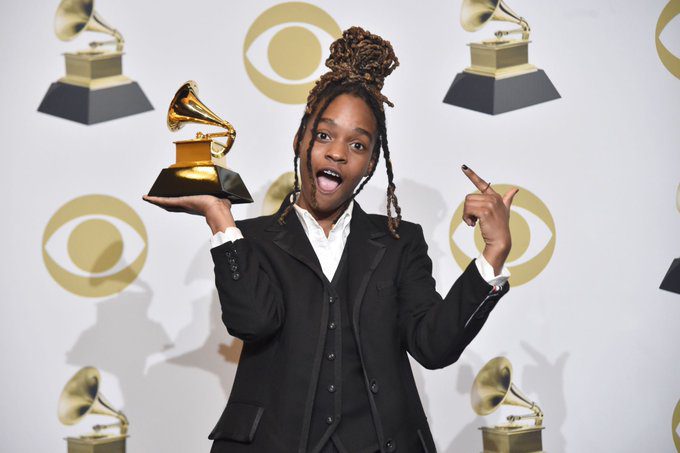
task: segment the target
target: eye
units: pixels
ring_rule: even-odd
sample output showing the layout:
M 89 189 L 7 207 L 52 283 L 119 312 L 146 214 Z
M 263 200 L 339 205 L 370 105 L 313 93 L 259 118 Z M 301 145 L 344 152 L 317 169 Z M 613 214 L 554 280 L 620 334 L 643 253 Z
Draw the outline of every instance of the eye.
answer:
M 365 150 L 366 148 L 362 143 L 356 142 L 352 144 L 352 147 L 359 151 Z
M 533 279 L 547 266 L 555 247 L 556 235 L 554 221 L 546 205 L 535 195 L 523 187 L 515 197 L 511 208 L 510 225 L 512 240 L 512 248 L 505 264 L 511 272 L 510 284 L 514 286 L 519 286 Z M 463 203 L 461 203 L 454 214 L 451 221 L 449 242 L 454 259 L 464 269 L 471 259 L 477 257 L 485 247 L 478 224 L 473 231 L 462 222 Z M 512 187 L 520 187 L 494 183 L 493 188 L 499 193 L 504 194 Z
M 137 213 L 125 203 L 113 197 L 101 195 L 89 195 L 72 200 L 60 208 L 51 218 L 45 230 L 43 238 L 43 258 L 48 271 L 58 284 L 72 293 L 87 297 L 102 297 L 120 292 L 135 280 L 145 261 L 147 250 L 147 237 L 145 228 Z
M 330 137 L 327 133 L 318 131 L 320 132 L 317 132 L 317 138 L 324 141 L 330 139 Z
M 657 52 L 660 59 L 668 71 L 676 77 L 680 79 L 680 46 L 677 45 L 677 37 L 679 33 L 680 25 L 680 20 L 676 18 L 680 13 L 680 5 L 677 0 L 670 0 L 662 11 L 657 22 L 655 35 Z M 666 47 L 666 43 L 670 43 L 671 49 Z
M 244 63 L 249 77 L 256 87 L 264 94 L 274 100 L 288 104 L 299 104 L 305 102 L 309 91 L 323 71 L 323 62 L 332 41 L 341 36 L 342 32 L 333 18 L 317 6 L 298 2 L 291 2 L 277 5 L 265 11 L 253 22 L 246 35 L 243 50 Z

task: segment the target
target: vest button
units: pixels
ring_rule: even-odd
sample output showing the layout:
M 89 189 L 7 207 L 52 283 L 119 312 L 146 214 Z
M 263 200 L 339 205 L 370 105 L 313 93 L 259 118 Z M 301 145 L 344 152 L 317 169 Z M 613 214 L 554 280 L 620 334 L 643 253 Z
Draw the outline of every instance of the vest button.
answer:
M 330 384 L 327 388 L 328 392 L 333 393 L 336 391 L 336 387 L 332 384 Z
M 237 272 L 236 272 L 232 274 L 232 279 L 235 280 L 239 280 L 240 276 L 241 275 Z
M 392 452 L 396 451 L 396 444 L 392 439 L 388 439 L 385 444 L 385 447 L 388 452 Z
M 336 327 L 336 323 L 335 323 L 331 321 L 328 325 L 328 327 L 330 330 L 334 330 Z
M 335 354 L 331 352 L 327 355 L 327 359 L 330 361 L 333 361 L 335 358 Z
M 377 384 L 376 380 L 372 380 L 370 384 L 370 389 L 372 393 L 377 394 L 379 390 L 378 384 Z
M 331 304 L 335 302 L 335 298 L 331 296 L 330 298 L 329 296 L 329 303 L 331 303 Z
M 334 420 L 333 416 L 327 416 L 325 422 L 326 420 L 326 423 L 330 425 L 331 424 L 332 424 Z
M 234 272 L 238 271 L 238 266 L 234 264 L 235 265 L 231 265 L 230 268 L 231 272 Z

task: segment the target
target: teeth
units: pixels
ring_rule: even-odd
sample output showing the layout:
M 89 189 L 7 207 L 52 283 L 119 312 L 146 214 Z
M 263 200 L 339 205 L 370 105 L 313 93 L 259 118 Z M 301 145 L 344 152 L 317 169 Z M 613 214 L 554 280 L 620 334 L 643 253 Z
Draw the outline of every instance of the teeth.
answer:
M 336 178 L 340 178 L 340 175 L 337 173 L 331 170 L 323 170 L 323 173 Z

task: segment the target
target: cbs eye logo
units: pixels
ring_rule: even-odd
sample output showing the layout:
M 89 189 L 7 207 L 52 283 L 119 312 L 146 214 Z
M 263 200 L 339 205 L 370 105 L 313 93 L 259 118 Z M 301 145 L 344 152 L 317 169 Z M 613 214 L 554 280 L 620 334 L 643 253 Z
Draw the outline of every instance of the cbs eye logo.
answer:
M 672 418 L 672 431 L 673 439 L 677 452 L 680 453 L 680 399 L 675 407 L 674 412 Z
M 670 0 L 661 13 L 658 20 L 655 31 L 655 39 L 657 52 L 660 59 L 669 72 L 679 79 L 680 77 L 680 58 L 669 51 L 661 41 L 660 36 L 663 31 L 666 27 L 668 23 L 680 14 L 680 0 Z
M 142 221 L 135 211 L 119 199 L 104 195 L 87 195 L 75 199 L 62 206 L 52 217 L 45 228 L 42 244 L 43 257 L 47 270 L 57 283 L 68 291 L 80 296 L 89 297 L 104 297 L 120 292 L 136 279 L 145 262 L 147 254 L 147 233 Z
M 320 75 L 322 67 L 322 50 L 328 49 L 333 40 L 341 36 L 342 32 L 333 18 L 317 6 L 301 2 L 290 2 L 277 5 L 265 11 L 253 22 L 246 35 L 243 50 L 244 63 L 249 77 L 253 83 L 263 94 L 276 101 L 287 104 L 298 104 L 305 103 L 309 92 Z
M 290 171 L 282 174 L 270 185 L 265 195 L 262 208 L 262 215 L 270 215 L 276 213 L 287 195 L 291 193 L 294 189 L 294 180 L 295 176 L 294 172 Z
M 556 235 L 554 220 L 547 207 L 538 197 L 526 189 L 516 185 L 494 184 L 493 188 L 499 193 L 503 194 L 513 187 L 519 187 L 520 190 L 513 200 L 509 225 L 512 238 L 512 248 L 505 264 L 511 272 L 510 283 L 516 287 L 528 282 L 538 275 L 547 265 L 551 258 L 555 247 Z M 459 266 L 464 270 L 472 258 L 476 258 L 485 246 L 479 227 L 475 227 L 473 232 L 462 220 L 464 202 L 461 202 L 453 215 L 450 226 L 449 239 L 452 255 Z

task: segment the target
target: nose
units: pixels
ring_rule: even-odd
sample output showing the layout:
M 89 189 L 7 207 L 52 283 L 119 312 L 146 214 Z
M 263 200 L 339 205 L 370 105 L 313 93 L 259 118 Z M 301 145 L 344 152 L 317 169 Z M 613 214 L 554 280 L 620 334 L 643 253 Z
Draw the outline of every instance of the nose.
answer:
M 347 151 L 342 143 L 335 142 L 328 146 L 326 153 L 326 158 L 334 162 L 338 163 L 342 163 L 346 162 L 347 158 Z

